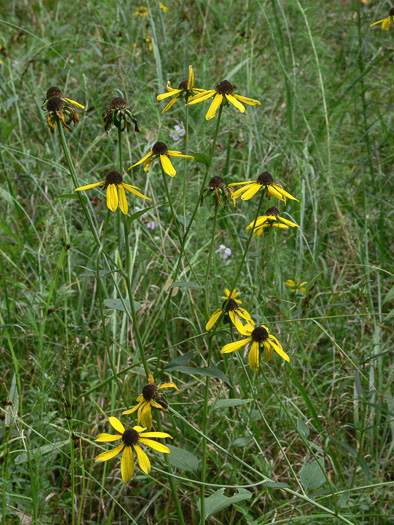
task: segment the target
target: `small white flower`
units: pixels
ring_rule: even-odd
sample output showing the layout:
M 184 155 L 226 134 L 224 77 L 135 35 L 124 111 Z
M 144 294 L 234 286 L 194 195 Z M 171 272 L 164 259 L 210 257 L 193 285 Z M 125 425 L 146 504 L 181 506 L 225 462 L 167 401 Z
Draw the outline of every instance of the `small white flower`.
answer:
M 148 222 L 146 225 L 147 228 L 153 230 L 155 229 L 155 221 L 150 221 L 152 222 Z
M 232 250 L 224 245 L 220 245 L 218 250 L 215 251 L 215 253 L 218 253 L 220 258 L 225 260 L 231 256 L 232 254 Z
M 182 124 L 181 126 L 177 125 L 174 126 L 174 130 L 176 131 L 171 131 L 169 134 L 172 139 L 176 142 L 178 142 L 182 139 L 180 138 L 187 134 L 182 122 Z

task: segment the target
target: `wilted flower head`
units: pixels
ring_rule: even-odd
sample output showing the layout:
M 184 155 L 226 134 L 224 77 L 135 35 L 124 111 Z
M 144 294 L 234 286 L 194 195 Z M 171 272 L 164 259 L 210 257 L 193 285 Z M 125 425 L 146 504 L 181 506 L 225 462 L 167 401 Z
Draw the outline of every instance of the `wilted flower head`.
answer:
M 60 98 L 65 105 L 65 106 L 69 106 L 69 104 L 71 104 L 81 109 L 85 109 L 85 107 L 77 102 L 68 98 L 64 97 L 64 95 L 62 91 L 57 87 L 53 86 L 48 89 L 42 105 L 42 109 L 46 109 L 49 100 L 54 97 Z
M 115 126 L 122 132 L 126 131 L 125 130 L 129 131 L 132 123 L 134 124 L 134 128 L 135 132 L 139 132 L 137 121 L 135 117 L 132 113 L 129 107 L 124 99 L 120 97 L 116 97 L 116 98 L 112 100 L 109 107 L 103 112 L 102 117 L 104 120 L 104 128 L 107 134 L 113 124 Z
M 53 96 L 47 100 L 45 108 L 47 112 L 47 123 L 50 128 L 52 133 L 54 134 L 57 123 L 60 122 L 63 128 L 70 132 L 73 131 L 69 125 L 72 123 L 75 125 L 79 122 L 79 116 L 74 109 L 66 105 L 62 98 L 56 97 L 58 96 Z
M 222 206 L 226 207 L 229 199 L 233 195 L 234 191 L 231 187 L 227 186 L 224 181 L 220 176 L 214 176 L 210 181 L 207 187 L 203 189 L 201 197 L 200 206 L 203 204 L 203 199 L 209 195 L 213 195 L 213 201 L 212 206 L 216 202 Z M 221 199 L 222 195 L 224 198 L 224 203 Z M 233 204 L 235 208 L 235 200 L 233 200 Z

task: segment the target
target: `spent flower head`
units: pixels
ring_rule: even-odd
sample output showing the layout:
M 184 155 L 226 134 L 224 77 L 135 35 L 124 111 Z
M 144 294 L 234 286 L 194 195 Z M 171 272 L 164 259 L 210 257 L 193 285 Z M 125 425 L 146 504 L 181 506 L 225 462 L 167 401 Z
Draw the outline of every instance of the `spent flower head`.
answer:
M 97 435 L 96 442 L 110 442 L 122 440 L 122 443 L 113 449 L 102 453 L 94 459 L 97 462 L 102 462 L 113 458 L 117 455 L 122 452 L 121 465 L 121 473 L 123 481 L 126 483 L 133 477 L 134 471 L 134 461 L 133 452 L 136 453 L 138 463 L 142 471 L 149 475 L 151 468 L 150 460 L 140 445 L 142 444 L 162 453 L 170 453 L 169 448 L 163 444 L 148 438 L 172 438 L 169 434 L 162 432 L 145 432 L 146 428 L 140 426 L 136 426 L 131 429 L 126 429 L 120 421 L 115 417 L 110 417 L 109 421 L 111 425 L 119 434 L 107 434 L 105 433 Z
M 138 124 L 136 118 L 132 113 L 128 105 L 124 99 L 120 97 L 115 97 L 111 102 L 108 108 L 103 112 L 102 117 L 104 121 L 104 130 L 108 133 L 113 124 L 116 127 L 123 133 L 125 130 L 129 131 L 132 123 L 134 124 L 134 131 L 139 132 Z
M 115 212 L 119 206 L 124 215 L 128 213 L 128 205 L 125 192 L 125 189 L 137 196 L 147 200 L 152 200 L 140 193 L 139 188 L 130 185 L 123 182 L 123 178 L 120 173 L 115 170 L 111 170 L 107 175 L 105 180 L 100 182 L 91 184 L 75 189 L 75 191 L 82 191 L 99 186 L 106 190 L 107 200 L 107 206 L 111 211 Z
M 259 175 L 256 181 L 248 181 L 230 184 L 231 187 L 238 186 L 244 186 L 233 193 L 232 197 L 235 201 L 239 196 L 243 200 L 248 200 L 258 193 L 260 189 L 267 188 L 267 198 L 270 199 L 272 195 L 284 202 L 286 205 L 286 198 L 300 202 L 283 189 L 281 185 L 275 183 L 273 177 L 269 172 L 265 171 Z
M 46 109 L 47 104 L 49 100 L 53 97 L 56 97 L 61 99 L 66 106 L 70 106 L 68 105 L 71 104 L 81 109 L 85 109 L 85 107 L 77 102 L 68 98 L 64 97 L 64 93 L 59 88 L 55 86 L 51 86 L 47 91 L 42 105 L 42 109 Z
M 232 188 L 226 185 L 223 179 L 219 176 L 214 176 L 210 181 L 207 187 L 204 188 L 201 195 L 200 206 L 202 206 L 204 198 L 212 194 L 213 200 L 212 206 L 216 202 L 221 205 L 225 207 L 227 206 L 229 200 L 232 196 L 234 192 Z M 224 199 L 224 203 L 221 199 L 221 195 Z M 234 208 L 236 204 L 234 200 L 233 201 Z
M 184 155 L 177 151 L 169 150 L 166 144 L 162 142 L 157 142 L 152 146 L 152 150 L 139 161 L 130 167 L 129 169 L 133 168 L 138 165 L 144 162 L 144 171 L 148 172 L 153 158 L 159 158 L 164 172 L 174 178 L 176 171 L 171 162 L 169 156 L 185 158 L 190 159 L 194 159 L 194 157 L 190 155 Z
M 47 113 L 47 123 L 50 128 L 52 133 L 54 133 L 57 124 L 60 123 L 67 131 L 72 132 L 70 125 L 72 122 L 75 126 L 79 121 L 79 115 L 73 108 L 69 106 L 64 102 L 62 98 L 55 96 L 50 97 L 46 102 L 45 109 Z

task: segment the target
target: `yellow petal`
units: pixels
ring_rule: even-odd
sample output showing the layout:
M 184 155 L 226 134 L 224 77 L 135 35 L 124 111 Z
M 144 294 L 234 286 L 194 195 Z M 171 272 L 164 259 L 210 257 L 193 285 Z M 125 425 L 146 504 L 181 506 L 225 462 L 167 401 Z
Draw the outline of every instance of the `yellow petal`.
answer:
M 265 362 L 269 362 L 272 358 L 273 354 L 272 346 L 271 348 L 270 344 L 265 341 L 263 343 L 265 349 L 264 352 L 264 358 Z
M 124 415 L 133 413 L 140 408 L 140 406 L 146 401 L 141 401 L 140 403 L 131 409 L 125 411 L 121 414 Z
M 175 95 L 179 93 L 181 93 L 182 90 L 176 89 L 178 90 L 173 90 L 170 92 L 169 92 L 162 94 L 158 95 L 157 98 L 158 101 L 162 100 Z
M 245 111 L 245 108 L 236 98 L 231 95 L 226 95 L 227 100 L 233 105 L 242 113 L 246 112 Z
M 239 332 L 243 327 L 243 325 L 235 311 L 229 311 L 229 316 L 231 320 Z
M 181 154 L 180 152 L 176 151 L 169 150 L 167 153 L 167 155 L 176 157 L 187 158 L 194 159 L 194 157 L 190 155 Z
M 213 313 L 208 322 L 206 325 L 206 331 L 209 331 L 214 325 L 219 318 L 222 312 L 222 309 L 218 309 Z
M 96 187 L 105 183 L 105 181 L 101 181 L 103 182 L 100 182 L 88 185 L 75 189 L 75 191 L 82 191 Z
M 295 286 L 295 282 L 293 280 L 290 279 L 288 280 L 283 284 L 293 287 Z
M 251 187 L 244 192 L 241 198 L 243 200 L 249 200 L 263 187 L 259 184 L 253 184 L 252 187 Z
M 169 102 L 161 112 L 162 114 L 167 111 L 175 104 L 179 97 L 180 96 L 175 96 L 175 98 Z
M 189 73 L 188 84 L 188 88 L 189 90 L 193 89 L 194 85 L 194 73 L 193 69 L 191 65 L 189 65 Z
M 122 438 L 122 436 L 120 435 L 115 435 L 104 433 L 102 433 L 97 436 L 95 440 L 97 442 L 110 442 L 118 440 Z
M 237 94 L 233 94 L 234 97 L 240 101 L 246 104 L 251 105 L 260 105 L 262 104 L 258 101 L 257 100 L 242 96 Z
M 270 186 L 272 186 L 279 192 L 286 197 L 292 200 L 299 202 L 300 201 L 291 195 L 286 191 L 278 184 L 275 183 Z
M 192 105 L 206 100 L 212 97 L 216 92 L 215 90 L 210 90 L 208 91 L 203 91 L 192 97 L 186 105 Z
M 234 192 L 235 193 L 231 196 L 234 200 L 241 196 L 244 192 L 248 191 L 248 190 L 256 185 L 256 183 L 254 182 L 252 182 Z
M 250 336 L 250 335 L 254 329 L 254 325 L 249 324 L 245 324 L 240 331 L 241 334 L 246 336 Z
M 280 200 L 286 203 L 286 201 L 282 194 L 277 191 L 273 186 L 274 185 L 268 185 L 267 188 L 269 193 Z
M 240 307 L 236 310 L 238 314 L 239 315 L 247 321 L 249 322 L 246 324 L 254 324 L 254 322 L 251 317 L 249 313 L 243 308 Z
M 134 430 L 139 433 L 143 432 L 147 429 L 144 427 L 143 427 L 136 425 L 138 426 L 134 426 L 133 429 Z
M 225 345 L 221 350 L 222 354 L 226 353 L 230 353 L 236 351 L 240 349 L 249 343 L 252 339 L 249 337 L 250 338 L 242 339 L 242 340 Z
M 261 216 L 257 218 L 256 222 L 252 221 L 247 227 L 246 229 L 247 231 L 253 228 L 253 227 L 256 228 L 260 226 L 265 223 L 268 219 L 268 216 L 262 216 Z M 275 220 L 276 220 L 275 216 L 269 216 L 271 218 L 275 218 Z
M 137 459 L 141 470 L 147 474 L 149 474 L 151 467 L 149 459 L 145 452 L 144 452 L 138 444 L 134 445 L 133 445 L 137 455 Z
M 109 184 L 107 188 L 107 206 L 110 210 L 114 212 L 117 210 L 118 204 L 118 196 L 117 189 L 115 184 Z
M 370 28 L 371 27 L 375 25 L 379 24 L 386 21 L 386 19 L 385 19 L 378 21 L 372 24 L 371 24 Z
M 119 199 L 119 206 L 121 210 L 124 214 L 127 214 L 128 212 L 128 205 L 125 193 L 125 191 L 122 185 L 119 185 L 118 187 Z
M 290 221 L 282 217 L 278 217 L 279 220 L 292 227 L 300 227 L 297 224 Z
M 152 449 L 162 453 L 170 453 L 170 449 L 168 447 L 161 443 L 148 439 L 140 438 L 139 441 L 141 443 L 152 448 Z
M 214 98 L 206 115 L 206 121 L 210 120 L 215 117 L 217 110 L 222 102 L 223 98 L 223 95 L 217 93 Z
M 145 403 L 140 411 L 139 410 L 138 417 L 138 423 L 140 423 L 146 428 L 149 430 L 151 429 L 153 423 L 152 420 L 151 405 L 151 401 Z
M 131 446 L 126 446 L 123 452 L 121 462 L 121 473 L 124 483 L 128 483 L 133 476 L 134 470 L 134 460 Z
M 145 196 L 141 193 L 135 190 L 134 187 L 129 185 L 125 183 L 122 183 L 123 188 L 127 189 L 130 192 L 139 197 L 144 199 L 152 201 L 151 200 L 151 199 Z
M 82 108 L 80 109 L 85 109 L 85 106 L 82 105 L 78 103 L 77 102 L 67 98 L 65 98 L 63 99 L 69 102 L 77 107 Z
M 148 157 L 145 161 L 144 164 L 144 168 L 143 168 L 145 173 L 147 173 L 148 172 L 152 161 L 152 157 Z
M 166 155 L 160 155 L 160 158 L 161 164 L 165 173 L 166 173 L 172 177 L 174 177 L 176 173 L 176 171 L 173 166 L 168 156 Z
M 284 352 L 282 348 L 277 345 L 270 339 L 271 340 L 268 340 L 269 343 L 273 348 L 285 361 L 290 362 L 290 359 L 288 355 Z
M 252 371 L 258 371 L 259 369 L 259 343 L 255 341 L 254 341 L 251 346 L 248 357 L 249 366 Z
M 388 17 L 383 21 L 382 28 L 383 30 L 387 30 L 389 29 L 392 22 L 392 17 Z
M 106 461 L 113 458 L 114 457 L 121 452 L 125 445 L 122 442 L 122 444 L 115 448 L 109 451 L 102 453 L 95 458 L 95 462 L 99 462 Z
M 229 184 L 229 187 L 237 186 L 241 185 L 252 184 L 256 182 L 254 181 L 244 181 L 246 182 L 233 183 Z
M 150 437 L 161 438 L 167 438 L 167 437 L 172 439 L 172 436 L 167 433 L 163 432 L 145 432 L 140 434 L 140 437 L 146 438 Z
M 112 427 L 118 432 L 122 434 L 125 432 L 125 428 L 121 422 L 115 417 L 109 417 L 109 421 Z
M 167 382 L 169 383 L 165 383 L 158 387 L 159 391 L 160 389 L 169 388 L 174 388 L 178 391 L 180 390 L 174 382 Z
M 150 152 L 146 155 L 139 161 L 135 164 L 130 167 L 129 169 L 130 169 L 142 163 L 152 156 L 153 155 L 152 151 Z
M 309 282 L 304 281 L 306 282 L 299 283 L 301 284 L 298 286 L 303 286 L 307 284 Z

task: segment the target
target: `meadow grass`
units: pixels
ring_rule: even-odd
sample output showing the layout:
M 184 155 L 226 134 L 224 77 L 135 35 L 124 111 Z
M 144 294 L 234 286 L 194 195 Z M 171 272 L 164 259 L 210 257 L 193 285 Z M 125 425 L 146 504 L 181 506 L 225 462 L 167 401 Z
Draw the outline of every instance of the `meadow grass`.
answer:
M 389 177 L 393 164 L 392 32 L 369 26 L 388 15 L 391 5 L 383 1 L 301 1 L 191 2 L 166 0 L 167 11 L 149 0 L 147 16 L 135 16 L 139 4 L 112 0 L 83 3 L 32 0 L 0 5 L 1 174 L 0 259 L 1 438 L 1 524 L 215 524 L 321 523 L 384 524 L 392 521 L 392 458 L 394 442 L 391 339 L 393 311 L 391 190 Z M 111 431 L 107 417 L 116 416 L 129 428 L 137 424 L 136 415 L 120 416 L 135 405 L 150 371 L 159 385 L 173 380 L 181 391 L 167 390 L 168 413 L 153 409 L 154 430 L 168 432 L 171 454 L 150 453 L 153 468 L 148 476 L 137 467 L 131 482 L 122 482 L 119 457 L 99 464 L 93 459 L 111 446 L 94 442 L 98 433 Z M 221 355 L 220 348 L 241 337 L 231 324 L 220 322 L 212 334 L 204 329 L 210 315 L 223 304 L 223 290 L 235 286 L 255 323 L 268 325 L 291 359 L 289 364 L 276 354 L 256 372 L 250 371 L 245 351 Z M 171 150 L 200 154 L 196 161 L 171 158 L 178 173 L 173 179 L 162 173 L 157 160 L 145 174 L 141 166 L 126 172 L 125 181 L 152 199 L 150 203 L 128 194 L 129 218 L 107 209 L 105 192 L 97 188 L 76 195 L 74 188 L 104 180 L 108 171 L 126 169 L 143 157 L 157 140 L 166 142 Z M 167 113 L 156 99 L 170 79 L 173 88 L 188 76 L 189 63 L 193 65 L 197 88 L 212 89 L 223 79 L 229 80 L 240 94 L 259 100 L 262 106 L 247 106 L 244 115 L 232 106 L 224 107 L 220 119 L 205 120 L 210 101 L 187 107 L 179 100 Z M 196 210 L 204 179 L 220 175 L 227 184 L 253 180 L 266 169 L 298 201 L 256 198 L 225 207 L 211 205 L 211 196 Z M 59 86 L 68 97 L 87 106 L 72 133 L 64 131 L 65 149 L 58 126 L 51 135 L 41 105 L 49 86 Z M 113 98 L 121 96 L 128 101 L 142 132 L 122 133 L 120 151 L 116 127 L 106 135 L 101 116 Z M 270 206 L 280 207 L 282 216 L 301 227 L 251 238 L 245 227 L 255 219 L 259 205 L 262 213 Z M 291 292 L 286 280 L 307 281 L 306 292 Z M 190 132 L 175 142 L 174 126 L 185 126 Z M 233 252 L 226 260 L 220 257 L 221 244 Z

